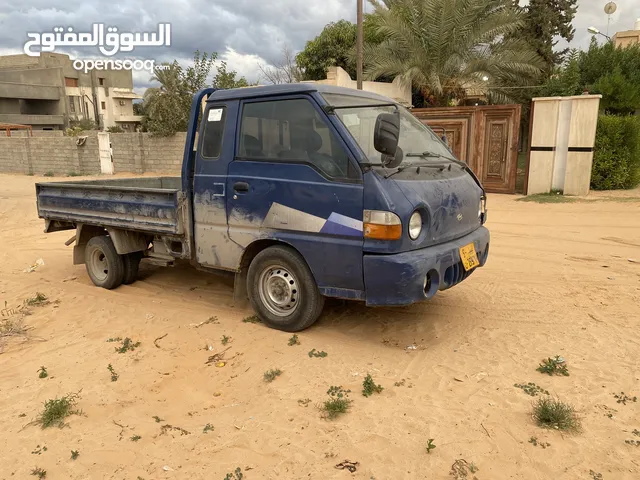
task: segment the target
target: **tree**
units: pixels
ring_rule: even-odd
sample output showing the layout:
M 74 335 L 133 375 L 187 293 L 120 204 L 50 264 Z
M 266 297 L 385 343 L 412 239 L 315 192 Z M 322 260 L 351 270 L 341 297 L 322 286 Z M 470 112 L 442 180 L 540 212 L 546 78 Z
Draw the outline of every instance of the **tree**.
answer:
M 524 26 L 523 15 L 507 0 L 465 0 L 453 2 L 449 0 L 370 0 L 374 8 L 373 18 L 376 32 L 383 40 L 379 45 L 365 44 L 365 78 L 374 80 L 383 77 L 392 78 L 399 77 L 401 81 L 409 83 L 434 105 L 447 105 L 452 100 L 462 100 L 469 89 L 482 90 L 494 103 L 512 101 L 519 87 L 533 85 L 545 63 L 526 41 L 513 35 Z
M 559 67 L 555 67 L 553 72 L 546 83 L 537 94 L 537 96 L 545 97 L 552 96 L 568 96 L 581 94 L 583 90 L 579 61 L 580 52 L 576 49 L 572 49 L 569 53 L 566 60 L 563 65 Z
M 636 110 L 640 109 L 640 82 L 636 80 L 628 78 L 622 73 L 622 69 L 617 65 L 614 70 L 599 78 L 597 82 L 593 85 L 593 93 L 598 93 L 602 94 L 601 107 L 606 113 L 621 114 L 633 114 Z
M 216 88 L 227 89 L 234 88 L 247 87 L 251 85 L 248 82 L 245 77 L 236 78 L 238 72 L 231 70 L 227 70 L 227 65 L 226 61 L 221 61 L 219 66 L 217 68 L 217 72 L 213 80 L 212 86 Z
M 330 66 L 340 66 L 352 75 L 352 66 L 349 59 L 349 52 L 355 44 L 356 36 L 356 26 L 347 20 L 339 20 L 341 21 L 329 23 L 316 38 L 307 42 L 304 49 L 297 55 L 296 62 L 304 70 L 304 78 L 307 80 L 321 80 L 326 78 L 327 70 Z
M 620 114 L 633 113 L 640 108 L 640 44 L 616 48 L 613 42 L 606 42 L 600 46 L 593 37 L 589 49 L 585 52 L 581 52 L 579 59 L 580 81 L 582 87 L 593 93 L 599 93 L 603 95 L 600 107 L 609 113 Z
M 218 56 L 218 54 L 214 51 L 210 56 L 206 52 L 201 55 L 199 51 L 195 51 L 193 64 L 186 69 L 181 77 L 181 87 L 188 96 L 191 97 L 200 90 L 208 87 L 207 80 L 214 63 Z M 189 98 L 189 107 L 191 104 L 191 98 Z
M 353 79 L 356 75 L 355 49 L 357 36 L 357 29 L 356 25 L 346 20 L 342 20 L 327 24 L 319 35 L 306 43 L 305 47 L 295 58 L 297 64 L 303 72 L 303 80 L 321 80 L 326 79 L 328 67 L 339 66 L 349 73 Z M 364 42 L 372 45 L 378 43 L 382 40 L 377 31 L 370 15 L 365 15 L 363 26 L 364 32 Z
M 572 25 L 577 9 L 577 0 L 530 0 L 527 6 L 520 7 L 524 15 L 524 27 L 514 35 L 525 39 L 544 60 L 546 65 L 544 71 L 548 77 L 552 74 L 554 67 L 562 64 L 569 50 L 568 48 L 558 51 L 553 51 L 558 42 L 558 37 L 570 42 L 574 36 L 575 30 Z M 515 0 L 516 7 L 519 1 Z
M 601 45 L 593 38 L 587 51 L 572 50 L 569 54 L 565 63 L 560 67 L 556 67 L 543 88 L 538 92 L 538 96 L 575 95 L 586 91 L 603 95 L 599 106 L 607 113 L 624 115 L 633 113 L 640 108 L 640 45 L 632 45 L 624 48 L 620 47 L 616 48 L 612 42 L 607 42 Z
M 168 136 L 180 131 L 186 131 L 188 123 L 189 108 L 184 109 L 187 102 L 187 93 L 184 84 L 184 73 L 182 68 L 176 60 L 171 64 L 163 64 L 160 68 L 156 67 L 152 80 L 160 83 L 159 87 L 148 88 L 144 94 L 144 104 L 145 116 L 143 120 L 143 127 L 156 135 Z
M 303 78 L 303 73 L 299 66 L 297 65 L 295 56 L 293 52 L 288 46 L 284 46 L 282 50 L 282 55 L 281 59 L 274 63 L 272 66 L 259 64 L 258 67 L 260 69 L 262 78 L 267 81 L 273 84 L 292 83 L 300 82 Z
M 143 127 L 157 135 L 168 136 L 180 131 L 187 131 L 188 121 L 192 98 L 197 91 L 207 86 L 206 82 L 213 64 L 217 57 L 215 52 L 210 55 L 195 51 L 193 65 L 183 69 L 176 60 L 170 64 L 166 63 L 154 69 L 154 75 L 150 80 L 159 82 L 161 86 L 147 89 L 144 95 L 144 105 L 145 117 L 143 121 Z
M 151 80 L 160 83 L 160 86 L 147 89 L 144 95 L 143 106 L 144 115 L 143 128 L 157 135 L 168 136 L 180 131 L 186 131 L 193 97 L 198 91 L 208 86 L 207 81 L 217 56 L 215 52 L 210 55 L 195 51 L 193 64 L 183 69 L 176 60 L 170 64 L 166 63 L 155 69 L 154 74 Z M 236 78 L 238 73 L 227 69 L 227 63 L 223 60 L 218 67 L 212 85 L 217 88 L 235 88 L 250 85 L 244 77 Z

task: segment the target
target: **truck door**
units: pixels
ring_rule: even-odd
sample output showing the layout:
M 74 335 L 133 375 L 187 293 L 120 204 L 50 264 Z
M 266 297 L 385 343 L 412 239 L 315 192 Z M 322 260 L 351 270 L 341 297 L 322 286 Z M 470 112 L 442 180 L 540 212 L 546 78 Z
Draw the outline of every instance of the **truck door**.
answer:
M 362 244 L 363 187 L 361 170 L 349 154 L 345 144 L 313 98 L 304 95 L 245 100 L 240 104 L 236 155 L 229 165 L 226 185 L 229 239 L 234 244 L 244 248 L 258 239 L 276 239 L 292 246 L 303 255 L 315 277 L 317 283 L 323 293 L 341 297 L 360 298 L 364 289 L 362 274 Z
M 235 130 L 238 108 L 238 101 L 208 103 L 204 112 L 200 126 L 194 173 L 193 188 L 194 241 L 196 253 L 196 259 L 199 264 L 207 267 L 227 269 L 235 269 L 244 250 L 231 242 L 228 235 L 226 204 L 226 180 L 228 166 L 234 155 Z

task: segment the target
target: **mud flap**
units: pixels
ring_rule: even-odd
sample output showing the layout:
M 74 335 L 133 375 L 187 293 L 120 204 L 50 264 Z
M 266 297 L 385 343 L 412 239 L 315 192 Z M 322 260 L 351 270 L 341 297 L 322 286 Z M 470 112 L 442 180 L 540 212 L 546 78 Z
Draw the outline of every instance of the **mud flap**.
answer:
M 247 307 L 249 303 L 246 285 L 247 279 L 247 269 L 245 268 L 235 274 L 234 281 L 234 293 L 233 300 L 234 306 L 242 308 Z

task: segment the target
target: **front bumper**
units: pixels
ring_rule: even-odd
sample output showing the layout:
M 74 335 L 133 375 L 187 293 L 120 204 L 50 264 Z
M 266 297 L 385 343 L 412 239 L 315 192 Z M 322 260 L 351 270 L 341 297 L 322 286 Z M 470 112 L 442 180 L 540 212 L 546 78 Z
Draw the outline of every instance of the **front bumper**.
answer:
M 364 255 L 364 278 L 367 305 L 406 305 L 429 299 L 439 290 L 450 288 L 467 278 L 473 271 L 465 272 L 459 254 L 460 247 L 473 243 L 481 266 L 485 264 L 488 258 L 490 235 L 488 229 L 482 226 L 470 234 L 449 242 L 413 251 L 390 255 Z

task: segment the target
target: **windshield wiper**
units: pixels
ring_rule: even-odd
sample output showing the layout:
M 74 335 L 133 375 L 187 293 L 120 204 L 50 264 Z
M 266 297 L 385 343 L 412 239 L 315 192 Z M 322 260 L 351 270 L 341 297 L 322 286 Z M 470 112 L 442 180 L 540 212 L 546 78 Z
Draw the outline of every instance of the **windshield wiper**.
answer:
M 425 151 L 421 153 L 416 153 L 412 152 L 408 153 L 405 154 L 405 157 L 413 157 L 430 158 L 428 157 L 437 158 L 448 158 L 438 153 L 427 151 Z
M 402 164 L 398 166 L 396 171 L 391 172 L 384 177 L 386 179 L 408 168 L 416 167 L 418 174 L 421 167 L 436 168 L 442 171 L 449 167 L 450 170 L 450 164 L 446 165 L 441 163 L 426 163 L 422 164 Z
M 468 167 L 466 163 L 456 159 L 452 157 L 447 156 L 434 152 L 426 151 L 421 153 L 409 153 L 405 154 L 405 157 L 411 157 L 430 158 L 428 157 L 437 158 L 442 158 L 461 166 L 464 170 Z

